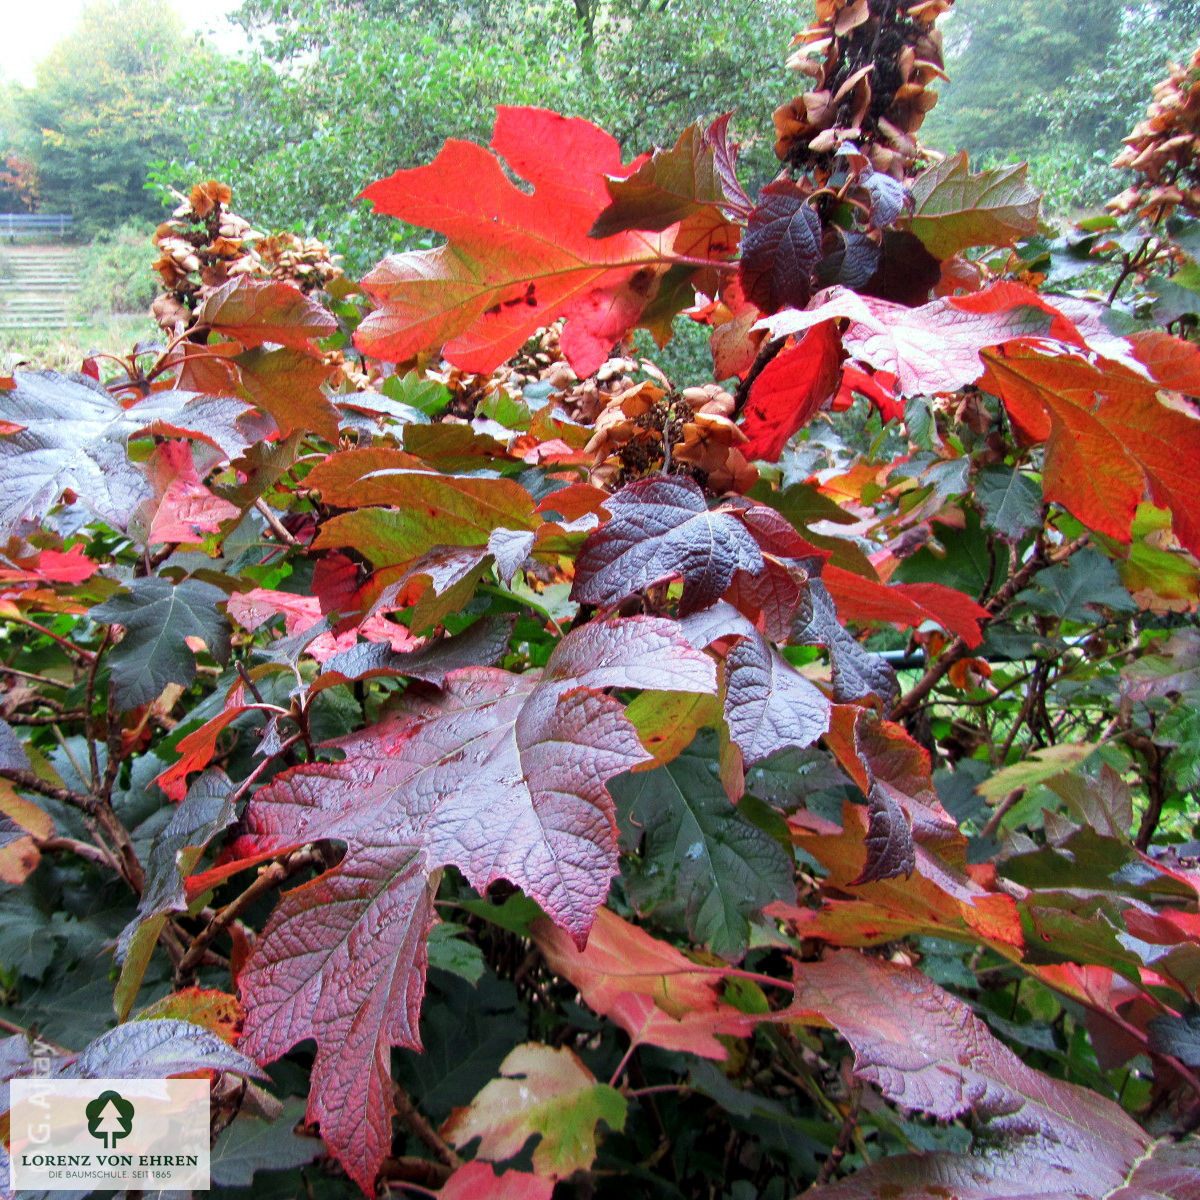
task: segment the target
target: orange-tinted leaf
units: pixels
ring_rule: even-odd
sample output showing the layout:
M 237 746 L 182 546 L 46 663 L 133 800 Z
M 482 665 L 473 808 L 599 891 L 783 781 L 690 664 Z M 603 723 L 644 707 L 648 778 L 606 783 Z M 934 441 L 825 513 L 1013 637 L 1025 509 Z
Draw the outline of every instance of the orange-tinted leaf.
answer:
M 969 648 L 982 643 L 980 623 L 991 615 L 970 597 L 944 585 L 935 583 L 887 584 L 830 565 L 825 567 L 822 577 L 837 606 L 839 617 L 846 621 L 885 621 L 900 627 L 916 627 L 929 620 L 960 636 Z
M 321 389 L 330 373 L 330 365 L 294 346 L 285 346 L 268 352 L 260 347 L 243 352 L 236 360 L 245 394 L 256 406 L 271 414 L 285 438 L 295 430 L 314 432 L 336 444 L 341 415 Z
M 49 838 L 54 833 L 54 824 L 50 816 L 30 800 L 17 794 L 7 781 L 0 781 L 0 880 L 11 885 L 20 885 L 38 865 L 41 856 L 35 839 Z
M 805 831 L 806 817 L 797 817 L 792 824 L 800 844 L 829 870 L 821 907 L 815 910 L 776 903 L 767 913 L 790 921 L 799 936 L 820 939 L 839 946 L 872 946 L 916 935 L 947 938 L 970 944 L 984 942 L 1008 957 L 1016 957 L 1024 945 L 1021 919 L 1014 898 L 1004 893 L 988 891 L 918 843 L 914 849 L 914 871 L 910 877 L 858 882 L 868 862 L 865 841 L 868 819 L 863 808 L 848 803 L 843 808 L 843 829 L 837 833 Z
M 140 1012 L 135 1019 L 140 1020 L 163 1018 L 179 1019 L 204 1028 L 216 1034 L 230 1045 L 236 1045 L 240 1034 L 244 1017 L 241 1005 L 236 996 L 213 989 L 190 987 L 169 994 Z
M 1034 345 L 1020 343 L 984 353 L 989 370 L 981 385 L 1001 396 L 1015 423 L 1030 437 L 1047 442 L 1043 487 L 1046 498 L 1057 502 L 1090 527 L 1127 544 L 1138 505 L 1146 498 L 1171 511 L 1177 536 L 1186 548 L 1200 554 L 1200 517 L 1194 467 L 1200 460 L 1200 420 L 1161 401 L 1156 384 L 1115 361 L 1091 361 L 1075 355 L 1049 353 Z
M 931 778 L 929 754 L 898 725 L 879 719 L 873 712 L 851 705 L 835 705 L 829 731 L 825 736 L 826 744 L 872 805 L 872 815 L 886 801 L 900 810 L 911 824 L 913 838 L 958 865 L 965 863 L 965 841 L 956 824 L 940 803 Z
M 304 350 L 311 348 L 311 339 L 330 335 L 337 330 L 336 318 L 293 285 L 280 281 L 265 281 L 239 276 L 222 285 L 207 296 L 195 315 L 196 327 L 204 327 L 235 340 L 247 350 L 271 342 Z
M 729 1051 L 716 1035 L 743 1036 L 753 1027 L 750 1018 L 719 998 L 721 971 L 696 965 L 674 947 L 603 908 L 597 914 L 586 947 L 581 951 L 570 936 L 547 920 L 539 918 L 530 930 L 552 969 L 575 985 L 587 1005 L 625 1029 L 635 1044 L 649 1044 L 719 1060 L 727 1059 Z
M 561 348 L 579 377 L 587 377 L 607 358 L 612 346 L 638 322 L 670 262 L 672 235 L 630 231 L 597 240 L 587 233 L 608 202 L 607 180 L 627 176 L 616 140 L 588 122 L 539 109 L 499 107 L 490 152 L 472 143 L 450 139 L 430 165 L 400 172 L 369 186 L 363 193 L 379 211 L 447 235 L 447 246 L 388 257 L 363 280 L 363 287 L 381 307 L 364 320 L 354 339 L 360 350 L 396 362 L 440 345 L 447 360 L 466 370 L 488 372 L 512 355 L 536 329 L 566 316 Z M 531 194 L 521 190 L 506 175 L 500 160 L 534 188 Z

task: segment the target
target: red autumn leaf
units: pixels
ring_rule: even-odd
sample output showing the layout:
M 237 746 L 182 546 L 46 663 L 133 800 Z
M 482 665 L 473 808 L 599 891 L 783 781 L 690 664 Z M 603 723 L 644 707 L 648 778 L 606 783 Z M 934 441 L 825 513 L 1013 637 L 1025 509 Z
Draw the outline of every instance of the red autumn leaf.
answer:
M 232 594 L 227 605 L 228 616 L 250 632 L 275 616 L 283 614 L 286 636 L 291 637 L 307 631 L 322 620 L 321 602 L 317 596 L 305 596 L 268 589 L 253 589 L 249 592 Z M 305 656 L 321 663 L 356 646 L 358 634 L 369 642 L 386 644 L 396 651 L 411 651 L 420 643 L 405 626 L 387 620 L 382 612 L 372 612 L 353 627 L 336 634 L 329 632 L 320 633 L 304 647 Z
M 82 545 L 76 544 L 66 551 L 42 550 L 31 556 L 14 558 L 15 567 L 0 566 L 0 584 L 15 583 L 79 583 L 91 577 L 98 569 L 98 565 L 87 557 Z
M 988 299 L 992 290 L 970 297 L 936 300 L 916 308 L 860 295 L 837 286 L 819 293 L 809 309 L 782 311 L 764 322 L 772 337 L 796 334 L 832 318 L 847 318 L 849 323 L 841 341 L 848 355 L 875 370 L 896 375 L 901 396 L 937 392 L 954 392 L 978 379 L 985 369 L 979 353 L 985 348 L 1029 336 L 1051 336 L 1055 320 L 1065 319 L 1025 297 L 1035 295 L 1012 285 L 994 285 L 1002 289 L 1003 307 L 993 309 Z
M 793 345 L 787 348 L 767 365 L 751 385 L 742 426 L 749 440 L 741 449 L 746 458 L 777 461 L 788 439 L 811 419 L 837 391 L 840 383 L 841 340 L 834 322 L 828 321 L 811 328 Z
M 779 512 L 762 504 L 738 509 L 738 515 L 758 544 L 763 557 L 763 567 L 758 573 L 738 569 L 723 597 L 772 640 L 782 642 L 787 640 L 798 610 L 804 602 L 814 564 L 827 558 L 829 553 L 807 542 Z
M 471 1161 L 457 1168 L 438 1192 L 439 1200 L 551 1200 L 555 1180 L 516 1170 L 509 1170 L 499 1177 L 489 1162 Z
M 447 360 L 466 370 L 488 372 L 512 355 L 535 330 L 565 316 L 562 350 L 578 376 L 589 376 L 607 358 L 614 343 L 636 325 L 675 255 L 705 256 L 712 231 L 625 232 L 597 240 L 588 231 L 609 202 L 608 179 L 629 176 L 616 140 L 589 122 L 540 109 L 501 107 L 489 151 L 468 141 L 448 140 L 432 164 L 392 175 L 369 186 L 363 193 L 381 212 L 447 235 L 448 245 L 386 258 L 363 281 L 364 290 L 381 306 L 361 324 L 354 341 L 362 351 L 395 362 L 440 345 Z M 506 175 L 500 160 L 534 188 L 531 194 L 520 189 Z
M 590 1009 L 612 1020 L 628 1033 L 634 1045 L 648 1044 L 719 1060 L 727 1059 L 730 1050 L 716 1035 L 744 1036 L 752 1027 L 752 1019 L 720 999 L 721 971 L 694 963 L 674 947 L 604 908 L 599 910 L 585 949 L 580 949 L 565 932 L 547 920 L 538 919 L 530 930 L 552 971 L 573 983 Z
M 187 775 L 203 770 L 212 760 L 220 733 L 242 714 L 248 711 L 244 684 L 240 679 L 230 690 L 222 711 L 195 730 L 180 739 L 176 747 L 179 758 L 155 778 L 155 783 L 172 801 L 180 802 L 187 792 Z
M 1200 461 L 1200 418 L 1162 401 L 1157 383 L 1116 362 L 1048 352 L 1031 344 L 1021 343 L 985 353 L 988 371 L 981 385 L 999 395 L 1016 424 L 1030 439 L 1047 441 L 1043 487 L 1046 498 L 1057 502 L 1090 527 L 1127 544 L 1131 538 L 1131 527 L 1138 505 L 1146 498 L 1171 511 L 1175 533 L 1187 548 L 1200 554 L 1200 510 L 1196 502 L 1195 464 Z
M 237 848 L 243 854 L 277 851 L 327 837 L 347 844 L 342 863 L 282 898 L 241 977 L 247 1020 L 243 1048 L 269 1061 L 308 1036 L 319 1041 L 308 1114 L 354 1178 L 368 1189 L 390 1144 L 390 1046 L 420 1047 L 417 1025 L 424 985 L 426 934 L 433 920 L 431 875 L 452 863 L 480 890 L 502 877 L 521 887 L 582 946 L 617 868 L 616 821 L 605 781 L 649 758 L 618 702 L 601 690 L 613 686 L 713 692 L 716 677 L 711 660 L 684 643 L 669 621 L 637 619 L 587 624 L 562 639 L 540 679 L 480 667 L 451 672 L 437 701 L 413 700 L 384 723 L 332 743 L 346 758 L 293 768 L 255 795 L 244 819 L 249 834 Z
M 240 508 L 217 496 L 199 481 L 191 444 L 172 440 L 157 444 L 146 465 L 146 476 L 154 492 L 153 497 L 143 502 L 138 511 L 147 544 L 152 545 L 175 542 L 185 544 L 202 542 L 207 534 L 216 532 L 224 521 L 240 515 Z
M 865 396 L 877 409 L 885 421 L 901 419 L 904 414 L 904 405 L 896 396 L 896 378 L 886 372 L 868 372 L 848 364 L 843 367 L 840 390 L 831 407 L 836 411 L 842 411 L 852 406 L 856 393 Z
M 679 576 L 684 584 L 679 608 L 682 616 L 710 605 L 727 589 L 737 570 L 758 571 L 764 563 L 755 539 L 731 510 L 708 510 L 702 490 L 690 479 L 676 476 L 653 476 L 634 481 L 605 502 L 612 518 L 589 536 L 577 560 L 571 599 L 610 608 L 640 589 Z
M 945 585 L 935 583 L 887 584 L 829 565 L 824 568 L 822 577 L 837 606 L 839 617 L 846 621 L 885 621 L 902 628 L 919 626 L 926 621 L 931 621 L 962 638 L 968 647 L 975 647 L 983 641 L 979 623 L 991 615 L 973 599 Z
M 220 286 L 208 295 L 195 313 L 195 327 L 206 328 L 236 341 L 248 350 L 268 342 L 304 350 L 312 350 L 312 339 L 327 336 L 337 331 L 337 320 L 324 308 L 293 285 L 282 281 L 266 281 L 239 276 Z

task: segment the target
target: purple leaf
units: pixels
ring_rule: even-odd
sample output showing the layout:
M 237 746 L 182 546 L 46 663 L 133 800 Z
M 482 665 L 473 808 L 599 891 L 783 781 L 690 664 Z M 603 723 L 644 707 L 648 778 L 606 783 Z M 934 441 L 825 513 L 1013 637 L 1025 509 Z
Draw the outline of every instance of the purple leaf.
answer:
M 702 491 L 693 481 L 679 477 L 655 476 L 634 481 L 604 503 L 612 518 L 589 536 L 577 560 L 572 600 L 609 608 L 643 588 L 681 576 L 684 584 L 679 606 L 680 616 L 710 606 L 722 595 L 738 569 L 754 572 L 762 569 L 763 557 L 754 538 L 731 512 L 707 509 Z

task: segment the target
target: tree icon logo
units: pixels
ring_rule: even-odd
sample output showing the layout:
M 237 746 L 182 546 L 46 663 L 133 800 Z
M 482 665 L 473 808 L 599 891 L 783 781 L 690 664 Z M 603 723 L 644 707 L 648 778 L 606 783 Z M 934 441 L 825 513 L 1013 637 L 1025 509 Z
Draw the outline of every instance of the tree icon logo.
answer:
M 106 1090 L 85 1106 L 85 1112 L 89 1133 L 94 1137 L 103 1141 L 105 1148 L 111 1150 L 118 1140 L 129 1135 L 135 1110 L 134 1105 L 114 1090 Z

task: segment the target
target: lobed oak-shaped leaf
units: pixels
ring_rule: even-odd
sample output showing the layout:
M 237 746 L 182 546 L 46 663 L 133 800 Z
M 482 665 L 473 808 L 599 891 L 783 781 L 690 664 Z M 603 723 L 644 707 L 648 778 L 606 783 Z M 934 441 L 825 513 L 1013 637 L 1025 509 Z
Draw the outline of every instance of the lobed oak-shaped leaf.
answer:
M 732 170 L 732 155 L 724 139 L 730 114 L 725 114 L 704 131 L 697 122 L 683 129 L 672 149 L 658 149 L 629 176 L 607 180 L 606 185 L 612 202 L 599 214 L 588 235 L 599 238 L 630 230 L 664 230 L 706 208 L 741 211 L 748 201 Z M 722 149 L 725 157 L 718 162 L 718 154 Z
M 90 609 L 93 620 L 125 627 L 124 636 L 108 655 L 116 701 L 126 709 L 155 700 L 170 682 L 186 686 L 195 678 L 195 656 L 186 639 L 199 638 L 218 661 L 226 662 L 231 647 L 228 620 L 215 606 L 227 598 L 219 588 L 199 580 L 187 579 L 176 585 L 164 578 L 151 576 L 134 580 L 129 589 Z
M 1193 1134 L 1180 1143 L 1154 1142 L 1118 1105 L 1088 1089 L 1044 1075 L 1027 1066 L 995 1038 L 967 1006 L 914 969 L 840 950 L 819 964 L 805 964 L 798 976 L 796 1004 L 819 1013 L 848 1040 L 855 1052 L 855 1074 L 877 1086 L 893 1102 L 946 1121 L 971 1113 L 987 1132 L 987 1142 L 966 1155 L 946 1152 L 886 1157 L 841 1183 L 805 1192 L 814 1200 L 915 1200 L 933 1195 L 952 1195 L 963 1200 L 1143 1200 L 1166 1196 L 1184 1200 L 1200 1195 L 1194 1166 L 1200 1162 L 1200 1140 Z
M 1038 302 L 1034 292 L 1008 285 L 1003 286 L 1003 307 L 988 305 L 990 290 L 969 297 L 940 299 L 914 308 L 832 287 L 818 294 L 809 309 L 782 311 L 762 322 L 772 337 L 794 335 L 837 316 L 850 321 L 841 341 L 848 355 L 874 369 L 897 376 L 899 393 L 904 396 L 935 392 L 953 392 L 977 380 L 985 371 L 980 351 L 1022 337 L 1044 336 L 1064 317 Z
M 635 868 L 625 872 L 625 886 L 633 903 L 644 911 L 656 913 L 662 920 L 685 927 L 691 937 L 730 961 L 740 959 L 746 951 L 750 931 L 749 918 L 768 904 L 792 893 L 792 864 L 790 857 L 770 835 L 751 823 L 731 802 L 710 764 L 710 758 L 692 749 L 661 768 L 617 779 L 610 786 L 618 806 L 623 846 L 642 844 L 641 858 Z
M 244 818 L 249 835 L 241 848 L 259 854 L 329 837 L 347 845 L 342 863 L 282 898 L 241 977 L 247 1016 L 243 1047 L 263 1059 L 275 1058 L 308 1036 L 319 1042 L 308 1114 L 355 1179 L 368 1188 L 390 1144 L 390 1047 L 420 1048 L 417 1024 L 424 985 L 427 932 L 433 920 L 432 877 L 452 863 L 481 891 L 502 877 L 521 887 L 582 946 L 616 869 L 616 829 L 607 780 L 648 758 L 618 702 L 599 689 L 646 686 L 712 693 L 716 686 L 713 662 L 683 641 L 666 620 L 638 618 L 589 624 L 566 636 L 552 655 L 542 678 L 479 667 L 450 672 L 437 700 L 414 700 L 383 724 L 331 744 L 345 755 L 344 762 L 308 764 L 286 772 L 254 797 Z
M 1130 542 L 1132 522 L 1144 497 L 1171 511 L 1175 533 L 1187 549 L 1200 554 L 1200 508 L 1196 501 L 1195 465 L 1200 459 L 1200 419 L 1180 407 L 1168 406 L 1158 395 L 1159 382 L 1115 361 L 1091 361 L 1075 354 L 1050 353 L 1034 345 L 1020 343 L 983 354 L 989 370 L 981 385 L 1001 396 L 1016 425 L 1030 438 L 1047 442 L 1043 487 L 1046 498 L 1059 503 L 1090 527 L 1124 543 Z
M 762 189 L 758 204 L 750 214 L 743 240 L 739 277 L 744 295 L 765 314 L 775 313 L 784 308 L 799 308 L 807 304 L 812 294 L 812 275 L 822 256 L 822 227 L 820 218 L 801 190 L 792 181 L 770 183 Z
M 969 171 L 967 153 L 961 152 L 922 172 L 915 180 L 912 189 L 914 204 L 912 231 L 938 260 L 948 259 L 957 252 L 973 246 L 1008 246 L 1037 232 L 1040 194 L 1027 180 L 1028 164 L 1001 166 L 972 175 Z
M 612 346 L 636 324 L 657 291 L 674 253 L 706 255 L 705 241 L 716 233 L 626 231 L 606 238 L 589 238 L 589 230 L 609 201 L 608 180 L 628 176 L 617 141 L 591 123 L 539 109 L 500 107 L 489 151 L 468 141 L 448 140 L 430 165 L 398 172 L 369 186 L 362 194 L 381 212 L 447 235 L 449 242 L 435 249 L 390 256 L 365 277 L 362 287 L 381 306 L 361 324 L 354 340 L 362 351 L 395 362 L 440 345 L 447 360 L 466 370 L 488 372 L 510 357 L 535 330 L 566 316 L 561 348 L 578 376 L 587 377 L 607 358 Z M 532 186 L 532 193 L 521 190 L 506 175 L 500 160 Z
M 154 495 L 143 468 L 129 461 L 126 444 L 134 436 L 152 434 L 189 437 L 209 443 L 227 457 L 233 457 L 255 439 L 246 421 L 247 407 L 243 401 L 172 391 L 159 392 L 125 409 L 103 387 L 84 376 L 65 376 L 54 372 L 18 373 L 16 388 L 0 393 L 0 416 L 20 428 L 0 438 L 0 541 L 9 538 L 23 521 L 37 521 L 67 493 L 73 493 L 94 515 L 122 531 L 141 503 Z
M 310 349 L 312 339 L 329 335 L 337 331 L 337 322 L 331 313 L 292 284 L 277 280 L 260 280 L 240 275 L 212 291 L 196 311 L 194 324 L 236 340 L 248 350 L 269 342 L 300 349 Z
M 571 599 L 609 609 L 639 589 L 680 576 L 684 582 L 678 611 L 683 616 L 713 604 L 726 589 L 739 569 L 754 573 L 763 567 L 763 556 L 755 539 L 740 520 L 728 510 L 708 510 L 702 490 L 689 478 L 656 475 L 632 482 L 605 502 L 612 519 L 589 535 L 577 560 Z
M 599 1082 L 572 1050 L 525 1042 L 511 1051 L 500 1066 L 500 1077 L 488 1083 L 467 1108 L 457 1110 L 442 1128 L 442 1135 L 459 1148 L 479 1138 L 478 1156 L 498 1162 L 514 1157 L 534 1134 L 541 1137 L 532 1153 L 536 1174 L 558 1179 L 591 1167 L 596 1157 L 596 1126 L 602 1119 L 613 1132 L 624 1129 L 627 1101 L 616 1089 Z

